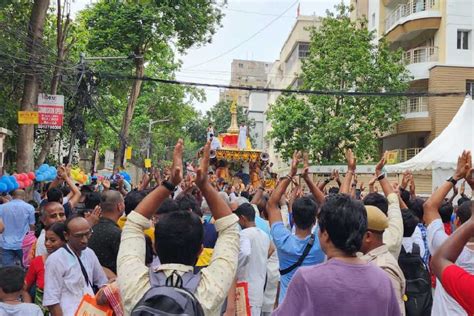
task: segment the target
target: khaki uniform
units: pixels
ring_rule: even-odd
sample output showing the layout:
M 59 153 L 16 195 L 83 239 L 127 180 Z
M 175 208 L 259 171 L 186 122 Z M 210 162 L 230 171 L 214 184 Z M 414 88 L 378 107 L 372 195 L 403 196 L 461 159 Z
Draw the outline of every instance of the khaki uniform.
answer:
M 383 245 L 370 251 L 366 254 L 360 258 L 373 263 L 382 269 L 387 273 L 391 280 L 393 288 L 394 288 L 398 298 L 400 309 L 403 315 L 405 315 L 405 307 L 403 298 L 405 294 L 406 281 L 403 272 L 399 266 L 397 261 L 394 257 L 389 251 L 387 245 Z

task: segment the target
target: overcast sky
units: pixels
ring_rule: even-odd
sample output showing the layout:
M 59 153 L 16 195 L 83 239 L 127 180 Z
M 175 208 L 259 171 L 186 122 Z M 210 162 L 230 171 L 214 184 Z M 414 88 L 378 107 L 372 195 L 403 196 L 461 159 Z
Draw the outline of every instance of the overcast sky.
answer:
M 177 78 L 184 81 L 227 84 L 230 80 L 231 61 L 235 59 L 255 60 L 272 62 L 278 58 L 282 46 L 296 20 L 297 8 L 299 2 L 301 15 L 311 15 L 324 16 L 326 9 L 333 9 L 335 4 L 340 3 L 342 0 L 309 0 L 305 1 L 285 0 L 256 0 L 252 1 L 240 0 L 228 0 L 228 6 L 222 10 L 225 14 L 222 23 L 222 27 L 216 32 L 211 43 L 201 47 L 189 49 L 185 56 L 179 57 L 183 62 L 182 70 L 178 74 Z M 207 98 L 206 102 L 194 104 L 198 110 L 206 111 L 218 101 L 219 93 L 218 88 L 205 88 Z M 88 5 L 92 0 L 75 0 L 72 6 L 74 12 Z M 257 32 L 262 28 L 271 23 L 268 27 L 260 32 Z M 224 53 L 232 49 L 232 52 Z M 276 18 L 283 13 L 282 17 Z

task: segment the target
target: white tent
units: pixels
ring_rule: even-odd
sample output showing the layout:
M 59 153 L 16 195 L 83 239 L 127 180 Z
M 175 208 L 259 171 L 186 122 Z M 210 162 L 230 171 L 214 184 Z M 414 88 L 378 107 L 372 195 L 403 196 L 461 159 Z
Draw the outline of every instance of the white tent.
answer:
M 457 159 L 463 150 L 471 150 L 474 154 L 474 103 L 471 97 L 467 96 L 462 105 L 452 120 L 439 136 L 435 138 L 432 142 L 414 157 L 411 159 L 402 163 L 386 166 L 387 172 L 392 173 L 400 173 L 406 170 L 416 171 L 427 170 L 432 170 L 432 185 L 433 189 L 437 187 L 453 174 L 456 167 Z

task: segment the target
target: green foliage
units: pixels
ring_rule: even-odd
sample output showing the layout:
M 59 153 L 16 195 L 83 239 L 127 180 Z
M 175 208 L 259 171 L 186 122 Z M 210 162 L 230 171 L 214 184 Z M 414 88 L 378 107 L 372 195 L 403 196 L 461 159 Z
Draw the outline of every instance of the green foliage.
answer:
M 285 158 L 289 158 L 293 151 L 297 149 L 307 150 L 316 161 L 333 161 L 342 159 L 344 148 L 352 147 L 360 161 L 370 160 L 378 155 L 379 137 L 400 120 L 400 98 L 392 97 L 372 97 L 322 96 L 312 95 L 304 98 L 282 95 L 271 108 L 269 115 L 273 130 L 268 136 L 274 140 L 276 148 Z M 365 20 L 351 21 L 349 17 L 349 7 L 338 4 L 336 14 L 328 12 L 320 27 L 311 29 L 310 55 L 303 61 L 302 71 L 303 89 L 319 91 L 397 92 L 402 92 L 408 89 L 409 74 L 401 61 L 401 51 L 391 51 L 385 41 L 375 44 L 375 34 L 357 25 L 367 25 Z

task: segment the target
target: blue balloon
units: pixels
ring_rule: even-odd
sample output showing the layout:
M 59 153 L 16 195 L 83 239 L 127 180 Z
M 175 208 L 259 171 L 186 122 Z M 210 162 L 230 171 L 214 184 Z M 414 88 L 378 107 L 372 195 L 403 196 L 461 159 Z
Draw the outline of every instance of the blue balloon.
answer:
M 1 182 L 0 183 L 0 192 L 3 193 L 8 192 L 7 189 L 7 185 L 5 183 Z
M 50 165 L 44 164 L 42 164 L 38 169 L 39 172 L 43 172 L 48 170 L 49 166 Z
M 36 179 L 36 181 L 41 182 L 45 181 L 45 178 L 43 174 L 41 173 L 39 174 L 37 174 Z

